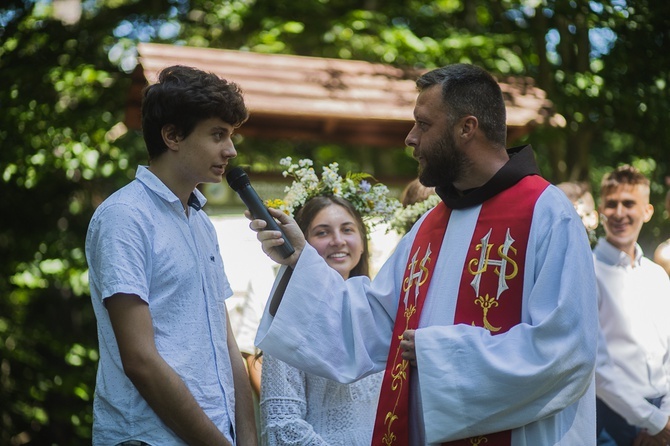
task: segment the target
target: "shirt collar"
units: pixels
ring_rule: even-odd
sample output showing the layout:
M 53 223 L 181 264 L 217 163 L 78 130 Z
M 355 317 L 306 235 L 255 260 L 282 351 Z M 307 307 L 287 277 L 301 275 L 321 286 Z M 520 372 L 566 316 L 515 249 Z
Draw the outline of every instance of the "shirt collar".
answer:
M 596 246 L 594 249 L 594 253 L 597 259 L 612 266 L 622 266 L 626 267 L 631 265 L 630 259 L 629 255 L 619 249 L 610 243 L 602 236 L 598 241 Z M 640 266 L 643 253 L 639 244 L 636 244 L 635 249 L 635 259 L 633 265 L 636 267 Z
M 170 203 L 174 203 L 179 202 L 179 198 L 154 174 L 145 166 L 138 166 L 136 173 L 136 179 L 144 184 L 149 189 L 164 200 Z M 188 205 L 197 211 L 201 210 L 207 201 L 203 194 L 196 188 L 191 194 L 188 201 Z

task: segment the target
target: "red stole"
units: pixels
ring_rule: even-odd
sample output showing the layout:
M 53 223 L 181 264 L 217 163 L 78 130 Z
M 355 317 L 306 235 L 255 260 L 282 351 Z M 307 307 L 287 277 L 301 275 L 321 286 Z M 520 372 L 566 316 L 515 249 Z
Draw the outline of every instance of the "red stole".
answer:
M 483 203 L 464 264 L 453 323 L 484 327 L 494 335 L 505 332 L 521 321 L 522 294 L 526 251 L 535 203 L 549 183 L 535 175 L 525 177 L 515 185 Z M 444 203 L 440 203 L 424 220 L 413 243 L 404 277 L 386 369 L 381 390 L 372 442 L 372 446 L 409 446 L 409 392 L 410 368 L 408 362 L 402 359 L 399 344 L 404 330 L 418 328 L 421 312 L 451 212 Z M 511 430 L 444 443 L 450 446 L 469 446 L 482 444 L 501 446 L 511 445 Z

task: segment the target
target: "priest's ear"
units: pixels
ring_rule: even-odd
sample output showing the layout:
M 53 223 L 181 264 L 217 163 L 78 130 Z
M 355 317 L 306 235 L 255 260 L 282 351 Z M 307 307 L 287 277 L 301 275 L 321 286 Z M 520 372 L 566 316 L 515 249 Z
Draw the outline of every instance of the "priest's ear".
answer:
M 460 118 L 457 123 L 455 136 L 461 140 L 462 142 L 466 142 L 472 139 L 475 135 L 478 129 L 478 120 L 475 116 L 467 115 L 467 116 Z

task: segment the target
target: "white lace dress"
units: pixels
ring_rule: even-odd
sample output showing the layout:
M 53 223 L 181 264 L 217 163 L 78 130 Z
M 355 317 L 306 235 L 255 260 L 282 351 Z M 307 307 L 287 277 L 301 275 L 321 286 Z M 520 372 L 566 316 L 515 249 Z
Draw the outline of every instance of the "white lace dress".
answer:
M 351 384 L 344 384 L 304 372 L 268 355 L 263 355 L 263 361 L 260 405 L 261 417 L 261 444 L 266 446 L 291 445 L 369 446 L 371 441 L 383 371 Z

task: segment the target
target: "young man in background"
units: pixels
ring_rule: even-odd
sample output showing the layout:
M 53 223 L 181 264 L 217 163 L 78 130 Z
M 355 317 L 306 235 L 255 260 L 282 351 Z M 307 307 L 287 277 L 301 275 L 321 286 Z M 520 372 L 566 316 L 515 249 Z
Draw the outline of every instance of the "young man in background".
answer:
M 599 211 L 606 236 L 600 239 L 594 249 L 595 266 L 598 288 L 600 338 L 596 374 L 598 445 L 665 445 L 670 443 L 670 358 L 668 351 L 670 343 L 670 280 L 662 268 L 645 257 L 637 241 L 643 224 L 649 221 L 654 210 L 650 202 L 650 181 L 633 166 L 624 165 L 605 175 L 601 184 Z

